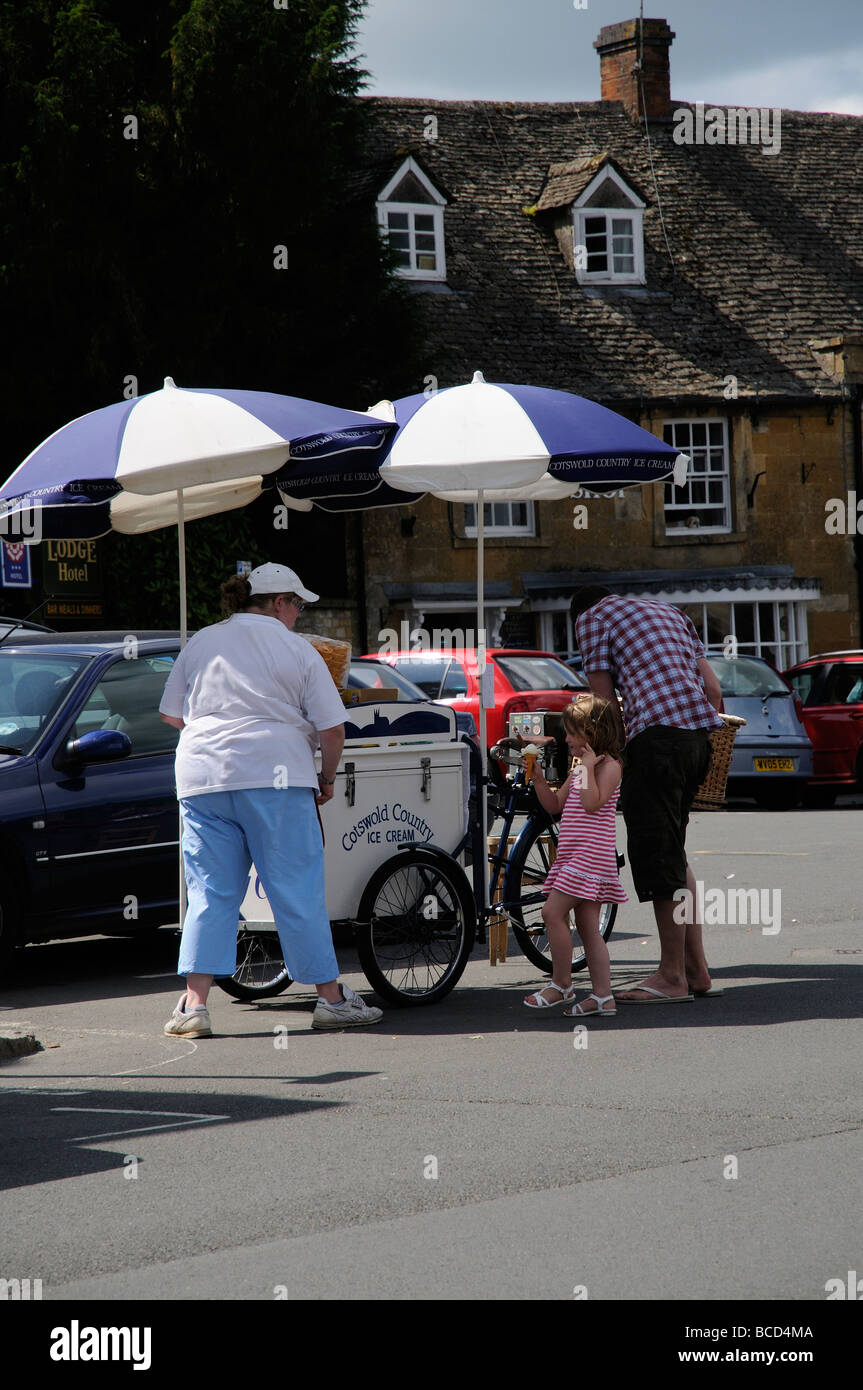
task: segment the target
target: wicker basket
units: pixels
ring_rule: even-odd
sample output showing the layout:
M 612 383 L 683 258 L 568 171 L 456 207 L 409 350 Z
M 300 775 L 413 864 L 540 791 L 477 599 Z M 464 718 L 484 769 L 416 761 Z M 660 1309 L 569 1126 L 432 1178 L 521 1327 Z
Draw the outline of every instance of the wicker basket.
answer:
M 744 718 L 732 715 L 720 714 L 724 726 L 711 730 L 711 760 L 707 775 L 699 788 L 691 810 L 720 810 L 725 804 L 726 783 L 732 759 L 733 747 L 737 732 L 747 722 Z

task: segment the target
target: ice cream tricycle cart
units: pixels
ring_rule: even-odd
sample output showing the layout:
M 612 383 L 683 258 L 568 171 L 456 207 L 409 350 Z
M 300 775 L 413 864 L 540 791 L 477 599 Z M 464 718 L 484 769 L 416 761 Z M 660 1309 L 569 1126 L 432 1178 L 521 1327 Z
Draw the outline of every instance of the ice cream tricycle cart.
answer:
M 542 809 L 525 781 L 522 756 L 510 746 L 492 750 L 509 771 L 503 796 L 494 809 L 502 818 L 500 831 L 483 845 L 471 789 L 482 785 L 477 744 L 458 731 L 454 712 L 446 705 L 392 701 L 356 705 L 347 710 L 346 737 L 332 798 L 321 808 L 327 907 L 335 931 L 350 929 L 367 981 L 385 1002 L 405 1006 L 431 1004 L 445 997 L 461 977 L 478 936 L 483 942 L 490 927 L 491 962 L 505 958 L 510 927 L 520 948 L 538 969 L 550 974 L 552 963 L 541 915 L 543 883 L 556 852 L 557 825 Z M 253 867 L 239 923 L 237 971 L 216 981 L 234 997 L 251 1000 L 278 994 L 291 985 L 268 902 Z M 617 905 L 605 904 L 601 928 L 606 939 L 611 933 Z M 488 863 L 491 867 L 490 908 L 485 909 L 482 878 Z M 572 969 L 583 968 L 585 957 L 576 936 Z

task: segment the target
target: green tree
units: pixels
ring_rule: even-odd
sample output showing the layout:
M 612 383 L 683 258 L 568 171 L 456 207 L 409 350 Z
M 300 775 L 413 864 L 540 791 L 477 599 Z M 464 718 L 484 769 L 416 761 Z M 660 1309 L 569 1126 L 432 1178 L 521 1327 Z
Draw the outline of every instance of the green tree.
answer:
M 168 374 L 180 385 L 231 386 L 282 392 L 364 409 L 380 396 L 412 390 L 418 376 L 422 329 L 416 300 L 392 277 L 367 202 L 356 199 L 364 124 L 374 118 L 370 103 L 357 102 L 365 78 L 352 49 L 365 0 L 286 0 L 285 8 L 254 0 L 0 0 L 0 63 L 8 76 L 0 100 L 0 315 L 15 349 L 0 369 L 0 393 L 4 403 L 3 476 L 36 444 L 67 420 L 122 397 L 131 377 L 139 393 L 157 389 Z M 176 574 L 176 538 L 166 531 L 134 540 L 112 536 L 104 542 L 115 620 L 122 623 L 133 602 L 147 607 L 146 622 L 176 624 L 176 595 L 165 582 Z M 189 526 L 191 621 L 207 620 L 195 592 L 198 574 L 215 562 L 273 556 L 285 539 L 270 532 L 271 504 Z

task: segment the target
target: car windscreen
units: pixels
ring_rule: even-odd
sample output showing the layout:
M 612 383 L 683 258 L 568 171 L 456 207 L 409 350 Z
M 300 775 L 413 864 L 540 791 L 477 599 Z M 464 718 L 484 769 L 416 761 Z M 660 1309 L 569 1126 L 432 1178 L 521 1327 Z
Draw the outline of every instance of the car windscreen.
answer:
M 395 688 L 398 692 L 397 699 L 401 701 L 424 701 L 428 698 L 419 687 L 387 663 L 362 660 L 352 662 L 349 669 L 348 683 L 351 688 L 370 689 Z
M 766 664 L 744 657 L 726 657 L 710 655 L 708 661 L 718 679 L 722 696 L 753 697 L 766 697 L 772 694 L 791 695 L 790 691 L 785 681 Z
M 29 752 L 63 700 L 67 691 L 90 658 L 29 651 L 5 651 L 0 647 L 0 748 L 4 751 Z
M 432 699 L 454 697 L 468 693 L 467 680 L 461 662 L 447 655 L 426 654 L 417 656 L 399 657 L 395 667 L 406 677 L 421 688 L 428 698 Z
M 537 691 L 572 688 L 577 689 L 584 688 L 584 682 L 562 662 L 553 657 L 529 655 L 521 656 L 508 655 L 496 655 L 495 660 L 515 691 Z

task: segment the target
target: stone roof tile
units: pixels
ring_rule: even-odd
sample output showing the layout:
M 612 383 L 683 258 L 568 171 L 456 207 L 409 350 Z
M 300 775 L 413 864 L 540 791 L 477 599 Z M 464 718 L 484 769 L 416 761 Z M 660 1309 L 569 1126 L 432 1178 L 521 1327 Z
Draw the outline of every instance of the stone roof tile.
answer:
M 808 345 L 810 339 L 863 331 L 863 201 L 859 196 L 859 153 L 863 139 L 863 117 L 782 111 L 780 151 L 765 155 L 760 145 L 686 145 L 675 143 L 672 123 L 651 125 L 649 141 L 618 103 L 501 103 L 376 97 L 363 184 L 372 199 L 407 153 L 413 153 L 449 200 L 445 215 L 448 283 L 451 293 L 424 298 L 432 371 L 442 386 L 468 381 L 477 368 L 490 380 L 530 381 L 612 401 L 698 397 L 722 400 L 727 376 L 735 376 L 739 394 L 800 400 L 837 395 L 839 387 L 820 370 Z M 554 214 L 525 215 L 541 201 L 559 210 L 605 155 L 649 201 L 644 214 L 645 287 L 581 286 L 568 266 L 554 232 Z M 437 118 L 436 139 L 425 139 L 430 114 Z

